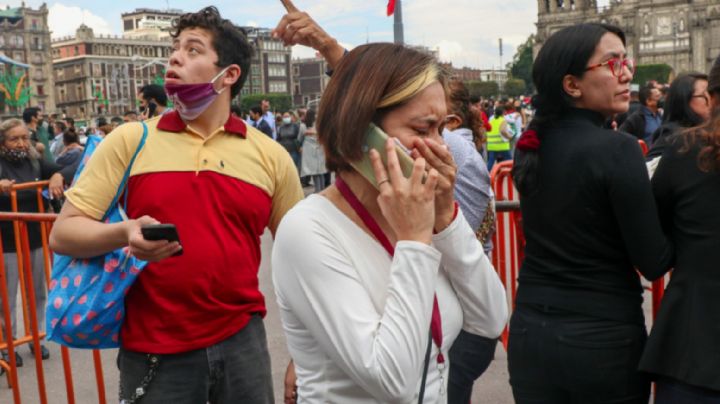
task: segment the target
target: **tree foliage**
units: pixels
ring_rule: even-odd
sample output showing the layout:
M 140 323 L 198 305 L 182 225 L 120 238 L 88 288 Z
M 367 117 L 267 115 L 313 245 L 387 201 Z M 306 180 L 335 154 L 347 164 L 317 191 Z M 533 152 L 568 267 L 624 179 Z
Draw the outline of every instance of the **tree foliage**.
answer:
M 472 81 L 468 81 L 464 83 L 466 86 L 471 96 L 477 96 L 485 98 L 496 97 L 499 93 L 499 86 L 497 82 L 493 81 L 478 81 L 474 80 Z
M 512 78 L 523 80 L 527 87 L 523 93 L 535 91 L 532 82 L 533 48 L 535 41 L 535 35 L 530 35 L 526 41 L 518 47 L 517 51 L 513 58 L 512 62 L 508 63 L 507 68 L 510 72 Z
M 515 78 L 511 78 L 504 83 L 503 93 L 508 96 L 513 97 L 517 97 L 525 94 L 527 89 L 525 81 L 521 79 Z
M 667 64 L 650 64 L 646 65 L 638 65 L 632 83 L 643 85 L 649 81 L 654 80 L 660 83 L 668 83 L 673 69 Z
M 241 109 L 247 111 L 254 106 L 259 106 L 262 100 L 265 99 L 269 100 L 271 106 L 271 110 L 277 112 L 284 112 L 292 110 L 292 97 L 288 94 L 252 94 L 243 96 L 242 97 L 239 103 Z

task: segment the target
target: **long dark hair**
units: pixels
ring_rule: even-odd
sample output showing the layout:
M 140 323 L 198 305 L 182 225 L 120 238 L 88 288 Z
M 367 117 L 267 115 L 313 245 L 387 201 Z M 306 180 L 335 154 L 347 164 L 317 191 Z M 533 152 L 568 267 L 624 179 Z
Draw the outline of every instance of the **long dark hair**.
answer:
M 625 46 L 625 35 L 621 29 L 611 25 L 595 23 L 587 23 L 564 28 L 549 37 L 541 49 L 533 65 L 532 77 L 537 93 L 533 98 L 532 104 L 536 111 L 534 118 L 530 123 L 528 129 L 536 132 L 540 140 L 544 131 L 573 107 L 573 99 L 564 91 L 563 80 L 566 75 L 582 77 L 585 73 L 588 64 L 603 36 L 608 33 L 616 34 Z M 521 194 L 528 195 L 536 191 L 539 185 L 538 173 L 539 163 L 538 150 L 516 150 L 512 172 L 515 185 Z
M 670 87 L 666 98 L 663 121 L 667 123 L 676 123 L 683 127 L 692 127 L 700 125 L 704 123 L 704 119 L 694 112 L 690 106 L 695 89 L 695 83 L 700 80 L 707 81 L 709 76 L 701 73 L 690 73 L 681 75 L 674 80 Z
M 687 152 L 696 145 L 699 145 L 700 149 L 698 156 L 698 165 L 701 171 L 708 172 L 714 170 L 720 170 L 720 56 L 715 61 L 708 76 L 708 91 L 713 99 L 714 105 L 710 121 L 704 125 L 685 131 L 682 136 L 684 144 L 679 152 Z

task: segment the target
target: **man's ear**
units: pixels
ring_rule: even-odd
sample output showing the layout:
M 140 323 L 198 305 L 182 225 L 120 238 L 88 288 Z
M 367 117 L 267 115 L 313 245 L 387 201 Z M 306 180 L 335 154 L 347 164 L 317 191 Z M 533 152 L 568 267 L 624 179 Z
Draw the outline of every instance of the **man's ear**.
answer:
M 234 64 L 229 66 L 226 72 L 225 77 L 222 83 L 230 86 L 234 85 L 239 79 L 242 73 L 241 69 L 238 65 Z

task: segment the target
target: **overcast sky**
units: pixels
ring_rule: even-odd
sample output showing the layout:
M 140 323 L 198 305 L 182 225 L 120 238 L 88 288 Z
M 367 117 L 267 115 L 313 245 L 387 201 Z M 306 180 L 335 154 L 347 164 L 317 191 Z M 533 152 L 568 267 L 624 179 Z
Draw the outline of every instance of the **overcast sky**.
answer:
M 456 67 L 466 66 L 488 68 L 501 66 L 497 39 L 503 37 L 503 64 L 511 60 L 518 45 L 534 32 L 537 15 L 537 0 L 403 0 L 406 42 L 439 49 L 442 61 L 452 61 Z M 51 1 L 47 2 L 50 11 L 49 24 L 55 38 L 74 34 L 76 29 L 82 22 L 93 28 L 95 33 L 121 34 L 120 14 L 140 7 L 155 8 L 175 8 L 191 12 L 205 5 L 216 5 L 224 16 L 239 25 L 249 25 L 274 28 L 284 11 L 279 0 L 224 0 L 207 3 L 187 0 L 147 1 L 126 0 L 122 1 L 64 0 L 60 2 Z M 294 0 L 298 7 L 308 12 L 330 33 L 348 48 L 367 42 L 393 41 L 393 18 L 385 16 L 387 0 Z M 303 47 L 297 47 L 292 51 L 295 57 L 306 57 L 314 55 L 314 51 Z M 20 6 L 21 0 L 0 0 L 0 8 Z M 42 4 L 42 0 L 25 0 L 28 6 L 35 8 Z

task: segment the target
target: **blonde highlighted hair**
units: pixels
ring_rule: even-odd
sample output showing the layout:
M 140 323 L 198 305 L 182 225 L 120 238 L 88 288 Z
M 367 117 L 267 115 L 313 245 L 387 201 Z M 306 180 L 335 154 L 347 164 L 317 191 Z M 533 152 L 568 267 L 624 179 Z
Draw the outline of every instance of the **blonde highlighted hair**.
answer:
M 389 43 L 376 43 L 359 46 L 345 55 L 337 67 L 321 100 L 316 125 L 319 140 L 325 150 L 327 168 L 331 171 L 341 171 L 350 169 L 350 162 L 362 159 L 366 131 L 370 123 L 378 124 L 387 113 L 407 102 L 435 82 L 441 83 L 447 94 L 447 74 L 432 56 L 417 51 L 403 46 Z

